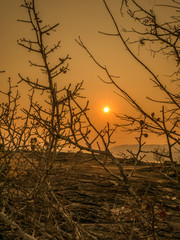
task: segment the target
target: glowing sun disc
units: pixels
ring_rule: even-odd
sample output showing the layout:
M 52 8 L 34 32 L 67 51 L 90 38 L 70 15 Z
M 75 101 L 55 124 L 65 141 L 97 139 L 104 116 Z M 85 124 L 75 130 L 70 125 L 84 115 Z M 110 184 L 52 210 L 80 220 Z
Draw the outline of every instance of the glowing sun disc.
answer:
M 105 113 L 109 112 L 109 107 L 105 107 L 104 110 Z

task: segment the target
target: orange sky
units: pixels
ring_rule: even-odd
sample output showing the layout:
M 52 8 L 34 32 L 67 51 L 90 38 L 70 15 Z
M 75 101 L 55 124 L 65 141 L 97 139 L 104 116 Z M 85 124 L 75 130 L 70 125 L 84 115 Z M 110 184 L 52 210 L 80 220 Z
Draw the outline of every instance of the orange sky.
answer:
M 153 88 L 153 84 L 149 80 L 149 76 L 144 69 L 136 63 L 134 59 L 125 51 L 119 39 L 107 37 L 98 33 L 98 31 L 115 32 L 113 25 L 109 17 L 101 0 L 38 0 L 38 7 L 40 11 L 40 15 L 44 22 L 52 25 L 58 22 L 61 24 L 50 40 L 49 44 L 53 44 L 60 39 L 62 43 L 62 47 L 58 51 L 57 56 L 62 56 L 68 53 L 72 59 L 70 62 L 70 71 L 64 77 L 61 84 L 70 83 L 74 84 L 83 80 L 85 89 L 84 94 L 90 101 L 90 115 L 95 123 L 100 127 L 108 121 L 111 123 L 117 122 L 112 112 L 119 113 L 126 113 L 133 112 L 132 108 L 121 98 L 114 93 L 114 88 L 101 82 L 96 75 L 104 76 L 102 72 L 92 61 L 87 54 L 74 40 L 81 36 L 82 40 L 102 64 L 107 66 L 113 74 L 121 76 L 118 80 L 122 88 L 128 91 L 146 109 L 151 112 L 155 110 L 158 106 L 151 103 L 145 99 L 147 95 L 154 96 L 159 96 L 159 92 Z M 19 7 L 22 2 L 21 0 L 2 0 L 0 3 L 0 17 L 1 27 L 0 50 L 0 70 L 7 70 L 4 74 L 0 76 L 0 85 L 1 89 L 5 89 L 7 84 L 6 81 L 10 76 L 14 81 L 18 81 L 18 72 L 27 76 L 38 76 L 37 70 L 29 68 L 28 61 L 32 57 L 25 50 L 17 45 L 17 40 L 22 37 L 29 37 L 28 33 L 32 34 L 28 29 L 28 25 L 17 22 L 17 19 L 27 18 L 24 9 Z M 171 66 L 171 62 L 164 62 L 157 67 L 158 59 L 154 59 L 147 53 L 141 50 L 140 55 L 149 64 L 151 64 L 152 68 L 157 74 L 161 74 Z M 136 143 L 133 137 L 118 132 L 115 137 L 117 144 L 129 144 Z M 109 0 L 110 6 L 116 17 L 119 12 L 119 0 Z M 160 139 L 152 138 L 148 143 L 164 143 Z M 104 106 L 110 106 L 110 112 L 105 114 L 103 111 Z M 21 86 L 21 90 L 23 98 L 26 96 L 26 89 Z M 124 24 L 129 27 L 130 23 L 123 20 L 120 26 Z M 155 0 L 147 0 L 147 4 L 151 4 Z

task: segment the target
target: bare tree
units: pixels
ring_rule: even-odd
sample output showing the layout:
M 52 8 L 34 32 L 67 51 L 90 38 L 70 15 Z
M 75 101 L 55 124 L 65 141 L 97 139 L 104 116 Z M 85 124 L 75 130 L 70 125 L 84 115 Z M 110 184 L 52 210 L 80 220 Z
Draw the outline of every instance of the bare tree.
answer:
M 157 149 L 152 152 L 160 165 L 156 165 L 155 171 L 159 170 L 159 173 L 174 185 L 174 193 L 177 197 L 179 191 L 180 175 L 179 170 L 176 166 L 176 162 L 173 153 L 173 149 L 179 152 L 180 137 L 179 124 L 180 109 L 179 80 L 179 59 L 180 49 L 179 26 L 179 14 L 180 6 L 178 1 L 170 0 L 165 4 L 158 1 L 152 1 L 152 5 L 148 8 L 146 3 L 141 3 L 137 0 L 129 0 L 120 1 L 119 8 L 120 9 L 118 19 L 111 9 L 111 3 L 108 4 L 107 0 L 102 0 L 106 10 L 114 26 L 115 32 L 109 33 L 100 31 L 100 33 L 108 37 L 114 37 L 119 38 L 121 43 L 133 59 L 135 59 L 147 72 L 150 76 L 150 80 L 159 91 L 161 99 L 155 99 L 147 97 L 153 104 L 158 102 L 161 108 L 160 112 L 149 112 L 134 98 L 126 91 L 121 86 L 117 79 L 106 66 L 99 62 L 84 43 L 80 37 L 76 41 L 88 54 L 91 58 L 105 73 L 108 80 L 103 79 L 99 77 L 105 84 L 110 84 L 116 87 L 116 93 L 132 106 L 136 111 L 137 115 L 123 114 L 125 115 L 118 115 L 117 126 L 128 132 L 133 132 L 137 134 L 136 140 L 137 140 L 139 147 L 136 153 L 129 151 L 130 155 L 134 162 L 134 170 L 128 175 L 125 170 L 119 172 L 126 175 L 124 181 L 128 179 L 132 188 L 132 176 L 136 174 L 136 166 L 142 159 L 141 155 L 149 153 L 142 148 L 146 143 L 146 139 L 149 135 L 164 136 L 167 144 L 167 151 L 162 151 Z M 149 190 L 149 188 L 143 197 L 137 198 L 143 204 L 140 206 L 146 205 L 151 212 L 152 219 L 148 222 L 149 218 L 143 210 L 139 211 L 134 204 L 133 209 L 134 216 L 136 220 L 142 217 L 147 220 L 147 222 L 151 227 L 152 239 L 157 239 L 157 232 L 155 228 L 156 216 L 155 209 L 158 205 L 159 199 L 149 197 L 148 200 L 145 196 Z M 141 52 L 141 48 L 145 48 L 155 57 L 159 55 L 163 56 L 173 63 L 172 73 L 167 76 L 156 73 L 151 66 L 146 63 Z M 131 22 L 132 29 L 128 29 L 120 26 L 119 17 L 126 18 Z M 169 9 L 170 17 L 168 15 L 163 22 L 159 14 L 163 9 Z M 120 222 L 121 229 L 126 236 L 122 222 Z M 133 195 L 138 197 L 134 190 L 130 193 Z M 133 239 L 132 236 L 127 236 L 127 239 Z M 131 233 L 134 233 L 133 228 Z
M 122 96 L 132 107 L 136 109 L 140 116 L 123 115 L 125 116 L 118 116 L 121 121 L 125 121 L 125 124 L 117 124 L 122 127 L 126 126 L 126 130 L 132 132 L 140 132 L 142 137 L 148 137 L 148 134 L 152 133 L 158 136 L 165 136 L 168 147 L 168 152 L 163 157 L 170 160 L 172 167 L 176 173 L 176 179 L 179 183 L 179 175 L 175 168 L 172 150 L 174 148 L 179 149 L 179 108 L 180 104 L 179 99 L 179 48 L 180 50 L 179 41 L 179 18 L 178 14 L 179 10 L 179 3 L 175 1 L 170 1 L 169 5 L 159 4 L 154 4 L 153 7 L 163 8 L 168 7 L 174 9 L 170 19 L 166 19 L 168 22 L 161 22 L 158 17 L 152 9 L 147 9 L 137 1 L 131 0 L 133 1 L 122 1 L 120 8 L 120 15 L 121 13 L 123 18 L 125 11 L 132 21 L 138 22 L 141 26 L 138 25 L 140 30 L 133 28 L 129 30 L 127 29 L 121 29 L 106 1 L 103 1 L 105 7 L 115 27 L 116 33 L 109 33 L 99 32 L 102 34 L 113 37 L 118 37 L 128 52 L 151 76 L 150 80 L 152 81 L 155 87 L 159 88 L 160 93 L 163 93 L 165 99 L 153 99 L 148 96 L 151 101 L 161 104 L 161 109 L 160 113 L 148 112 L 134 99 L 131 96 L 128 92 L 123 90 L 120 85 L 106 67 L 99 63 L 84 44 L 80 38 L 77 42 L 85 49 L 99 67 L 104 70 L 108 78 L 108 82 L 102 79 L 100 79 L 106 83 L 114 85 L 119 92 L 118 94 Z M 135 44 L 138 48 L 147 46 L 148 50 L 152 52 L 154 55 L 162 53 L 166 57 L 175 64 L 171 76 L 165 77 L 166 76 L 161 77 L 151 70 L 151 66 L 148 66 L 138 52 L 135 51 L 134 46 Z M 143 139 L 137 138 L 139 143 Z M 128 34 L 128 38 L 126 40 L 126 34 Z
M 32 80 L 19 74 L 20 80 L 18 84 L 25 84 L 29 85 L 31 93 L 29 96 L 29 108 L 18 109 L 18 102 L 20 98 L 20 94 L 18 91 L 14 94 L 13 88 L 18 86 L 12 86 L 10 78 L 9 81 L 9 92 L 0 92 L 7 97 L 7 103 L 1 103 L 0 126 L 1 124 L 0 135 L 2 145 L 5 150 L 2 152 L 0 173 L 3 180 L 1 187 L 1 206 L 0 219 L 11 228 L 10 232 L 24 239 L 34 239 L 38 237 L 48 239 L 83 239 L 83 235 L 89 236 L 93 239 L 97 239 L 87 232 L 76 222 L 72 218 L 54 192 L 54 185 L 52 182 L 52 176 L 55 177 L 55 162 L 57 158 L 57 153 L 68 146 L 73 145 L 82 149 L 87 149 L 79 142 L 85 142 L 85 138 L 88 133 L 87 127 L 82 126 L 83 123 L 82 118 L 88 108 L 88 103 L 82 108 L 78 103 L 78 98 L 82 98 L 79 93 L 82 87 L 82 83 L 77 84 L 73 90 L 70 85 L 59 90 L 55 79 L 60 75 L 64 74 L 69 70 L 67 61 L 71 59 L 68 55 L 62 58 L 59 58 L 57 64 L 53 65 L 50 62 L 50 57 L 52 53 L 60 48 L 60 41 L 52 47 L 45 46 L 45 38 L 55 31 L 59 23 L 52 26 L 44 25 L 37 11 L 34 0 L 30 1 L 25 0 L 21 6 L 27 11 L 28 16 L 28 20 L 17 20 L 23 23 L 31 25 L 34 35 L 33 39 L 29 40 L 22 38 L 17 43 L 29 51 L 39 55 L 42 60 L 38 63 L 29 61 L 31 66 L 39 68 L 42 73 L 47 77 L 45 82 L 38 79 Z M 62 230 L 56 219 L 56 213 L 67 223 L 66 230 Z M 44 97 L 45 101 L 43 105 L 40 105 L 35 97 L 40 93 Z M 26 216 L 24 222 L 20 220 L 22 216 Z M 65 170 L 60 170 L 56 173 L 59 177 L 59 171 L 63 173 Z M 23 179 L 27 179 L 26 184 L 22 184 Z M 29 228 L 24 227 L 25 221 Z M 29 203 L 31 206 L 31 212 L 29 212 Z

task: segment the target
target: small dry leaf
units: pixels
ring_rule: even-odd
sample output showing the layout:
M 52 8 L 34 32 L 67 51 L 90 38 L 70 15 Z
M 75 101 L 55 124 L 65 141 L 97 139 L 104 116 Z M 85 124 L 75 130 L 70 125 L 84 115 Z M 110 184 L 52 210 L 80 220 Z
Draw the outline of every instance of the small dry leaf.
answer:
M 153 111 L 151 114 L 152 118 L 156 115 L 155 114 Z
M 141 126 L 144 125 L 144 121 L 142 120 L 140 120 L 140 124 Z

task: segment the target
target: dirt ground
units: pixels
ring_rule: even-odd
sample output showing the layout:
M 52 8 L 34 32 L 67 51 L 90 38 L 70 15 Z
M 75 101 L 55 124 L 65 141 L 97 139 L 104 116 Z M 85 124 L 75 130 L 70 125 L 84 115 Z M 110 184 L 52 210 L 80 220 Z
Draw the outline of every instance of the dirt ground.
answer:
M 110 175 L 94 160 L 87 154 L 71 156 L 64 154 L 60 154 L 55 163 L 52 174 L 51 181 L 55 193 L 58 198 L 63 204 L 64 209 L 71 214 L 73 220 L 77 222 L 87 231 L 96 236 L 98 240 L 142 239 L 146 240 L 157 239 L 171 240 L 180 239 L 180 187 L 160 174 L 158 166 L 145 163 L 138 164 L 135 174 L 131 178 L 132 185 L 136 192 L 140 197 L 141 200 L 138 204 L 128 192 L 127 187 L 121 181 L 117 181 Z M 113 163 L 109 161 L 106 166 L 114 173 L 119 175 L 119 170 Z M 126 174 L 130 173 L 133 168 L 132 162 L 127 162 L 123 164 Z M 13 239 L 6 237 L 3 223 L 1 221 L 0 227 L 3 231 L 0 239 Z M 29 177 L 33 175 L 29 172 L 22 180 L 27 184 Z M 66 227 L 62 219 L 62 229 Z

